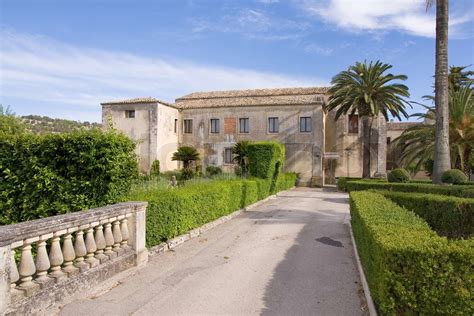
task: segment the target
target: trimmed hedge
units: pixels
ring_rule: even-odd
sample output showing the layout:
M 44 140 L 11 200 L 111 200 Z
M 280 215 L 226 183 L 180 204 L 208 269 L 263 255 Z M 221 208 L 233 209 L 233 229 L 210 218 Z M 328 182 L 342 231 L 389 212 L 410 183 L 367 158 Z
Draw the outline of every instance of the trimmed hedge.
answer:
M 135 145 L 129 138 L 113 131 L 105 132 L 98 130 L 80 130 L 65 134 L 49 134 L 41 136 L 29 134 L 0 138 L 0 224 L 8 224 L 66 213 L 117 202 L 124 193 L 128 191 L 134 178 L 138 176 L 137 160 L 134 151 Z
M 147 215 L 146 242 L 148 247 L 154 246 L 162 242 L 201 226 L 218 218 L 263 199 L 270 195 L 270 180 L 256 179 L 222 180 L 216 180 L 186 184 L 182 187 L 176 189 L 156 188 L 132 191 L 124 200 L 133 200 L 148 201 Z M 296 174 L 283 174 L 277 183 L 278 190 L 285 190 L 295 186 Z
M 281 173 L 285 159 L 285 147 L 281 143 L 273 142 L 257 142 L 248 144 L 248 149 L 249 169 L 250 175 L 256 177 L 264 179 L 271 179 Z
M 426 222 L 411 212 L 404 209 L 380 194 L 373 192 L 362 191 L 350 193 L 350 203 L 352 227 L 358 250 L 373 298 L 380 312 L 387 315 L 410 314 L 441 315 L 472 315 L 474 311 L 474 276 L 472 272 L 474 259 L 474 239 L 451 241 L 444 237 L 440 237 L 430 228 Z
M 402 183 L 406 183 L 410 181 L 411 178 L 409 172 L 406 170 L 402 168 L 396 168 L 388 173 L 387 178 L 388 182 Z
M 467 182 L 468 182 L 468 178 L 461 170 L 455 169 L 445 171 L 442 175 L 441 180 L 443 183 L 456 184 L 463 184 Z
M 474 198 L 474 187 L 470 185 L 438 185 L 427 183 L 392 183 L 376 181 L 365 181 L 361 180 L 359 181 L 348 181 L 345 183 L 345 187 L 348 192 L 374 189 L 375 190 L 385 190 L 401 192 L 417 193 L 426 193 L 446 195 L 470 198 Z
M 403 207 L 415 213 L 424 219 L 438 234 L 449 237 L 456 238 L 464 237 L 465 238 L 473 237 L 474 233 L 474 198 L 462 198 L 451 196 L 440 195 L 420 193 L 412 193 L 408 194 L 404 192 L 382 191 L 375 191 L 383 195 Z

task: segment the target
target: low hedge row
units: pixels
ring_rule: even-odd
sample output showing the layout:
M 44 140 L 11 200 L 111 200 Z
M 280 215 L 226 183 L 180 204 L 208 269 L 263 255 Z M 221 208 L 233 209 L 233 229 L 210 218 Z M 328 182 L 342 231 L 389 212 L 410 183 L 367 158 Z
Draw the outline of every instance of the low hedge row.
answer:
M 350 204 L 352 228 L 361 260 L 373 298 L 380 312 L 389 315 L 407 314 L 444 315 L 474 315 L 474 276 L 472 272 L 474 259 L 474 239 L 460 240 L 449 240 L 436 234 L 425 221 L 413 213 L 404 209 L 382 195 L 368 190 L 350 193 Z
M 175 189 L 153 188 L 145 190 L 138 190 L 130 193 L 124 200 L 148 201 L 147 215 L 146 242 L 148 247 L 154 246 L 162 242 L 191 230 L 253 203 L 270 195 L 270 180 L 256 179 L 222 180 L 188 184 L 182 187 Z M 296 174 L 282 174 L 277 184 L 278 190 L 284 190 L 293 187 L 296 181 Z
M 415 213 L 424 219 L 438 234 L 452 238 L 468 238 L 474 235 L 474 198 L 462 198 L 451 196 L 440 195 L 420 193 L 412 193 L 388 191 L 376 191 L 390 199 L 399 205 Z
M 345 183 L 344 190 L 349 192 L 354 191 L 369 190 L 373 189 L 378 190 L 385 190 L 401 192 L 420 193 L 426 193 L 446 195 L 469 198 L 474 198 L 474 187 L 470 185 L 438 185 L 426 183 L 392 183 L 377 181 L 368 181 L 360 180 L 356 181 L 350 180 Z

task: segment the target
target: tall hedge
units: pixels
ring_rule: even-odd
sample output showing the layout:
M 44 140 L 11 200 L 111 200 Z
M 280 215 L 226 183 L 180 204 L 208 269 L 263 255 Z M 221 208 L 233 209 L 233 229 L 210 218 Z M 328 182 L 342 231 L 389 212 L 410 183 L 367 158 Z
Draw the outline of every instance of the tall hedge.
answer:
M 137 160 L 135 155 L 133 142 L 125 136 L 113 131 L 109 132 L 103 132 L 99 130 L 82 130 L 64 134 L 50 134 L 41 136 L 29 134 L 0 138 L 0 224 L 7 224 L 76 211 L 108 204 L 120 200 L 120 196 L 129 190 L 131 182 L 138 174 Z
M 275 142 L 256 142 L 248 145 L 249 172 L 252 176 L 264 179 L 272 179 L 275 174 L 279 174 L 281 172 L 285 159 L 285 147 L 281 143 Z
M 359 191 L 350 193 L 350 207 L 352 228 L 361 260 L 374 301 L 382 315 L 474 315 L 474 276 L 472 272 L 474 259 L 474 239 L 458 240 L 449 240 L 436 234 L 425 221 L 413 213 L 404 209 L 380 194 L 368 191 Z
M 285 148 L 283 144 L 276 142 L 256 142 L 248 145 L 249 172 L 251 176 L 268 180 L 269 182 L 269 193 L 276 193 L 277 182 L 282 172 L 285 161 Z

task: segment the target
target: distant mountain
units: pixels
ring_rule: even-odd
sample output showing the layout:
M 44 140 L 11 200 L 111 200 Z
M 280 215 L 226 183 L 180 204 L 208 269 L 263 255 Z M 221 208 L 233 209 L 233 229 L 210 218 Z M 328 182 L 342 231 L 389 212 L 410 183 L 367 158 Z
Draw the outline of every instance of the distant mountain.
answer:
M 22 121 L 27 125 L 27 129 L 37 134 L 52 133 L 63 133 L 82 128 L 88 129 L 95 128 L 101 128 L 102 125 L 99 123 L 82 122 L 70 120 L 62 119 L 56 119 L 45 116 L 33 115 L 21 116 Z

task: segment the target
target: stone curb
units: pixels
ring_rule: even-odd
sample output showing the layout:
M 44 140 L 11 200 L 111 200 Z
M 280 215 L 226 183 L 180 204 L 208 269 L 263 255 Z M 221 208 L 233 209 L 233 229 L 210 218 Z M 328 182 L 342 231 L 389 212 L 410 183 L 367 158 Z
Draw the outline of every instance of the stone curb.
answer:
M 357 245 L 356 244 L 352 229 L 352 225 L 349 219 L 348 224 L 349 228 L 352 242 L 356 261 L 364 292 L 364 293 L 366 300 L 369 313 L 370 316 L 376 316 L 378 315 L 372 298 L 371 295 L 367 280 L 358 253 Z
M 160 254 L 170 250 L 191 239 L 195 238 L 199 236 L 205 232 L 210 230 L 234 218 L 244 212 L 259 206 L 264 203 L 271 199 L 276 198 L 280 192 L 269 196 L 246 207 L 229 214 L 221 217 L 211 222 L 207 223 L 200 227 L 194 229 L 185 234 L 180 235 L 158 245 L 152 247 L 148 249 L 149 256 L 152 256 Z M 291 190 L 295 187 L 289 189 L 281 192 Z

